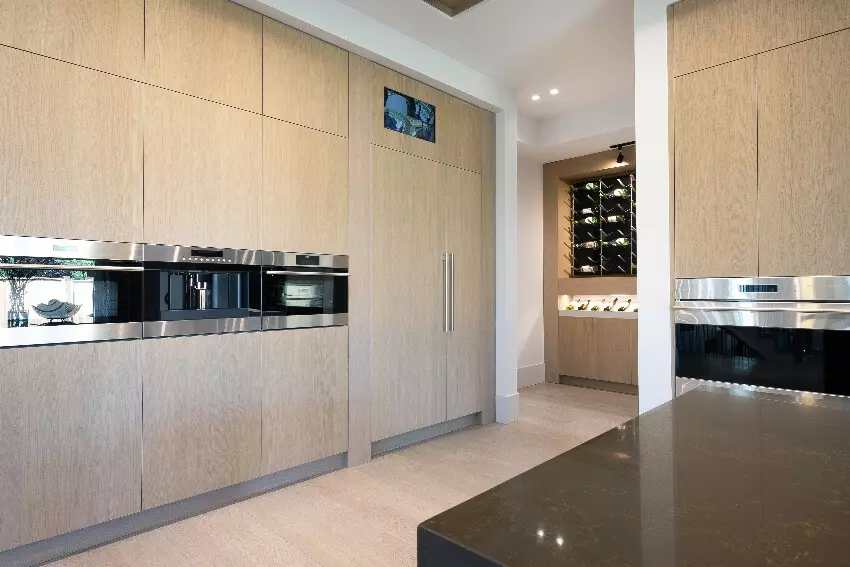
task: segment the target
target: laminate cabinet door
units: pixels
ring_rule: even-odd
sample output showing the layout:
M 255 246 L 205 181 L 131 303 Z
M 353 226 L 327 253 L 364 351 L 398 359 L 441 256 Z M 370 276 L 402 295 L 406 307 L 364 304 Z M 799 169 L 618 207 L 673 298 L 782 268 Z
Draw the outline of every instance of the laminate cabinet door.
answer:
M 340 48 L 273 20 L 264 17 L 263 32 L 263 114 L 269 116 L 318 130 L 343 136 L 348 136 L 348 97 L 349 70 L 348 53 Z
M 261 475 L 261 346 L 261 332 L 148 340 L 142 341 L 144 389 L 143 476 L 142 497 L 144 510 L 252 479 Z
M 754 276 L 758 271 L 757 160 L 755 58 L 748 58 L 674 79 L 675 161 L 675 214 L 674 277 L 713 277 Z
M 145 90 L 145 197 L 145 241 L 153 243 L 255 249 L 260 247 L 260 204 L 262 193 L 262 116 L 163 89 L 147 86 Z
M 758 59 L 759 101 L 759 191 L 758 201 L 760 262 L 759 276 L 796 276 L 834 274 L 850 274 L 850 166 L 850 144 L 850 31 L 843 31 L 760 55 Z
M 446 335 L 443 330 L 443 277 L 441 258 L 446 249 L 446 227 L 444 218 L 445 178 L 441 164 L 380 147 L 374 147 L 372 202 L 373 225 L 372 268 L 372 440 L 376 441 L 445 421 L 446 417 Z
M 148 83 L 258 113 L 262 113 L 262 76 L 263 40 L 261 15 L 227 0 L 146 0 L 145 21 L 145 75 Z
M 345 452 L 348 446 L 348 327 L 332 327 L 262 333 L 263 353 L 262 379 L 263 383 L 262 472 L 268 474 Z
M 560 374 L 565 376 L 594 379 L 598 378 L 598 370 L 596 342 L 596 319 L 588 317 L 566 317 L 559 317 L 559 358 Z
M 595 323 L 595 341 L 597 365 L 597 378 L 601 380 L 626 384 L 631 384 L 631 340 L 630 321 L 621 319 L 606 319 L 600 318 Z
M 141 377 L 139 363 L 139 341 L 119 342 L 0 350 L 0 511 L 0 551 L 79 529 L 140 511 L 142 402 Z
M 0 184 L 3 188 L 3 197 L 0 201 L 0 233 L 22 235 L 116 241 L 140 241 L 142 236 L 142 94 L 137 83 L 99 72 L 6 47 L 0 47 L 0 116 L 3 131 L 0 137 Z
M 630 356 L 631 378 L 631 384 L 638 386 L 638 320 L 629 320 L 630 344 Z
M 263 118 L 263 147 L 262 248 L 272 250 L 343 254 L 347 252 L 348 210 L 348 139 L 270 118 Z
M 144 60 L 144 0 L 113 0 L 109 1 L 83 0 L 0 0 L 0 43 L 76 64 L 134 79 L 142 79 Z
M 448 334 L 447 357 L 447 419 L 454 419 L 481 411 L 483 404 L 484 381 L 481 352 L 483 348 L 485 312 L 487 307 L 482 300 L 482 289 L 486 284 L 483 279 L 482 264 L 481 175 L 453 167 L 445 167 L 447 181 L 445 185 L 447 192 L 447 249 L 453 256 L 453 294 L 454 304 L 451 315 L 452 329 Z

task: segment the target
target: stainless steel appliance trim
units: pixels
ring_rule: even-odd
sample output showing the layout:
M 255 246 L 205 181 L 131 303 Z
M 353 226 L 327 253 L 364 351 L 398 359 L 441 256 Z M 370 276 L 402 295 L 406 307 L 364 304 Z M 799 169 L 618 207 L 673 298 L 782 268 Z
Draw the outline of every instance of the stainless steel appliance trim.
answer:
M 261 317 L 241 317 L 237 318 L 205 319 L 174 321 L 146 321 L 143 325 L 143 338 L 153 338 L 195 335 L 236 333 L 258 331 L 262 328 Z
M 118 271 L 123 272 L 144 271 L 143 266 L 100 266 L 78 265 L 62 265 L 40 264 L 26 264 L 0 263 L 0 268 L 5 269 L 20 269 L 70 271 Z
M 47 326 L 47 325 L 16 328 L 0 328 L 0 348 L 58 344 L 81 343 L 118 340 L 141 339 L 143 335 L 143 325 L 139 322 L 132 322 L 128 323 L 114 323 Z
M 755 308 L 741 307 L 734 309 L 724 308 L 715 308 L 696 306 L 692 308 L 676 305 L 674 309 L 676 323 L 682 324 L 724 326 L 824 330 L 850 330 L 850 311 L 845 310 L 848 306 L 844 304 L 837 308 L 833 305 L 828 308 L 823 304 L 812 304 L 807 308 L 798 307 L 799 303 L 785 308 L 769 306 Z
M 675 299 L 682 300 L 752 301 L 756 300 L 781 301 L 850 301 L 850 276 L 808 276 L 802 277 L 723 278 L 685 279 L 677 279 L 675 283 Z M 777 292 L 762 292 L 742 291 L 742 286 L 776 286 Z
M 347 277 L 351 274 L 347 273 L 333 272 L 308 272 L 289 270 L 269 270 L 264 273 L 270 275 L 290 275 L 313 276 Z
M 807 313 L 841 313 L 850 315 L 850 303 L 792 302 L 724 302 L 702 301 L 676 301 L 673 306 L 674 310 L 703 311 L 710 311 L 714 312 L 725 311 L 772 312 Z
M 189 263 L 203 265 L 262 265 L 262 252 L 258 250 L 205 248 L 206 247 L 179 246 L 145 244 L 144 249 L 144 260 L 149 261 L 171 263 Z M 221 257 L 210 257 L 206 255 L 193 255 L 193 251 L 197 251 L 209 253 L 221 253 Z
M 126 261 L 143 261 L 143 244 L 93 241 L 17 236 L 0 236 L 0 256 L 22 256 L 46 258 L 80 259 Z
M 262 321 L 262 326 L 263 330 L 280 330 L 321 327 L 342 326 L 347 326 L 349 321 L 349 317 L 347 313 L 342 313 L 338 314 L 297 315 L 279 316 L 263 316 Z
M 291 267 L 298 267 L 297 256 L 311 256 L 318 257 L 318 264 L 313 266 L 302 265 L 301 267 L 327 268 L 346 269 L 349 267 L 349 256 L 345 255 L 327 254 L 320 254 L 289 252 L 263 251 L 262 256 L 263 264 L 268 266 Z
M 455 273 L 454 254 L 450 252 L 449 257 L 450 285 L 450 310 L 449 329 L 452 333 L 455 329 Z

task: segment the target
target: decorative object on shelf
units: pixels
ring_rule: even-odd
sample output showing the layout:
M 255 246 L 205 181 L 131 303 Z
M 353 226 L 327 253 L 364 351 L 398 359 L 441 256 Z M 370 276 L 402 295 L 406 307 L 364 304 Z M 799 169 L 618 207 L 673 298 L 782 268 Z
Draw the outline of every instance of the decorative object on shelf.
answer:
M 81 305 L 61 301 L 57 299 L 52 299 L 47 303 L 42 303 L 32 306 L 34 311 L 43 318 L 52 321 L 69 320 L 80 311 Z
M 435 106 L 385 87 L 384 92 L 384 128 L 433 143 L 436 143 L 436 110 Z
M 619 300 L 615 297 L 613 301 L 611 303 L 604 307 L 603 311 L 613 311 Z
M 628 299 L 625 305 L 622 305 L 619 309 L 618 307 L 618 311 L 623 312 L 628 311 L 629 308 L 632 302 L 632 299 Z M 637 310 L 636 308 L 635 311 Z

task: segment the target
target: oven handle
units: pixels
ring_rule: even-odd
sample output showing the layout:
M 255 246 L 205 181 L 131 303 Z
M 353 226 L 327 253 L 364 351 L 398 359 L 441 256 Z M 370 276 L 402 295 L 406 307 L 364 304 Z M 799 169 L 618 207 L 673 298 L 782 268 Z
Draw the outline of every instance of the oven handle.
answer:
M 348 277 L 350 273 L 330 272 L 312 272 L 281 270 L 270 270 L 265 272 L 265 274 L 272 275 L 291 275 L 314 276 Z
M 749 307 L 727 307 L 723 306 L 713 307 L 700 307 L 674 306 L 674 310 L 687 311 L 714 312 L 720 311 L 725 312 L 733 311 L 738 312 L 776 312 L 826 314 L 850 314 L 850 306 L 846 309 L 801 308 L 789 308 L 773 307 L 769 308 Z
M 24 264 L 0 263 L 0 269 L 21 269 L 44 270 L 71 271 L 130 271 L 132 272 L 145 270 L 142 266 L 101 266 L 71 265 L 65 264 L 61 265 L 39 264 Z

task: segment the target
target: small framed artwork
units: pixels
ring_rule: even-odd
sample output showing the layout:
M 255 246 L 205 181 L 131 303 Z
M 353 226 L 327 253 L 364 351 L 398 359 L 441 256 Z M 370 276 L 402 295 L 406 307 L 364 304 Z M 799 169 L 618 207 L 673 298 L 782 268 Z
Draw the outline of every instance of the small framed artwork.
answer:
M 394 131 L 433 143 L 436 143 L 436 110 L 435 106 L 385 87 L 384 91 L 384 125 L 386 129 Z

